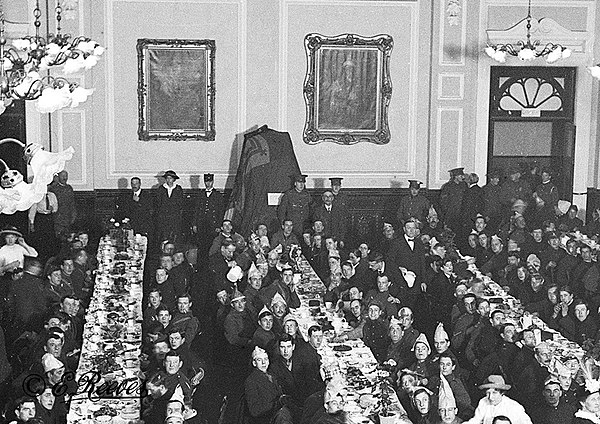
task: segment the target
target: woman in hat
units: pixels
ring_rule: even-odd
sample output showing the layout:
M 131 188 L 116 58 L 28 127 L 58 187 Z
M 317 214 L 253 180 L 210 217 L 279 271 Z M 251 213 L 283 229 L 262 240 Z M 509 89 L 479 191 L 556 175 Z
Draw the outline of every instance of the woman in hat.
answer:
M 464 423 L 469 424 L 492 424 L 495 416 L 503 415 L 509 418 L 513 424 L 531 424 L 532 422 L 530 418 L 526 413 L 522 405 L 506 396 L 505 393 L 512 387 L 506 384 L 504 378 L 499 375 L 491 375 L 486 378 L 483 384 L 479 386 L 479 390 L 485 390 L 485 396 L 480 400 L 475 412 L 474 417 Z
M 5 245 L 0 248 L 0 275 L 4 275 L 7 271 L 11 271 L 17 268 L 24 268 L 24 256 L 36 257 L 38 256 L 38 252 L 26 243 L 21 232 L 14 227 L 8 226 L 3 229 L 0 233 L 0 237 L 4 236 Z
M 184 198 L 183 195 L 183 189 L 174 182 L 180 177 L 172 170 L 169 170 L 163 174 L 165 183 L 157 188 L 156 203 L 156 218 L 157 234 L 160 240 L 164 240 L 168 239 L 177 241 L 182 233 L 182 214 Z

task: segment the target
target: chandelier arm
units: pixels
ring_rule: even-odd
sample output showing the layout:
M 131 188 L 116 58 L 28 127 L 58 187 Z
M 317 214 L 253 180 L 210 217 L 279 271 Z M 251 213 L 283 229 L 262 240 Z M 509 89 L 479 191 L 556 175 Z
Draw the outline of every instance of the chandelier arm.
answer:
M 544 56 L 555 50 L 556 48 L 560 48 L 562 52 L 562 50 L 566 49 L 561 45 L 550 42 L 546 44 L 542 50 L 536 53 L 538 57 Z
M 503 46 L 508 53 L 513 56 L 517 56 L 520 49 L 518 50 L 511 44 L 504 44 Z M 523 42 L 518 42 L 521 43 Z
M 44 85 L 41 79 L 37 79 L 32 82 L 27 89 L 22 95 L 16 91 L 12 89 L 12 96 L 17 99 L 22 100 L 36 100 L 41 96 Z

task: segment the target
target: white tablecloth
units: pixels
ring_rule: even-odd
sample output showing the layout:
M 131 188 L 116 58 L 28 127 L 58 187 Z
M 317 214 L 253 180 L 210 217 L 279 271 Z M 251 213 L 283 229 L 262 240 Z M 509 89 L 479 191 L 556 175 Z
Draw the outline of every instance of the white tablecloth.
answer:
M 140 369 L 139 356 L 141 352 L 142 334 L 142 296 L 143 266 L 146 254 L 147 238 L 139 236 L 127 238 L 127 247 L 121 244 L 117 249 L 117 241 L 106 235 L 100 242 L 97 256 L 99 267 L 96 276 L 93 296 L 86 314 L 86 322 L 84 327 L 82 351 L 76 377 L 79 386 L 78 393 L 72 398 L 67 419 L 68 424 L 131 424 L 140 422 L 142 382 L 139 377 Z

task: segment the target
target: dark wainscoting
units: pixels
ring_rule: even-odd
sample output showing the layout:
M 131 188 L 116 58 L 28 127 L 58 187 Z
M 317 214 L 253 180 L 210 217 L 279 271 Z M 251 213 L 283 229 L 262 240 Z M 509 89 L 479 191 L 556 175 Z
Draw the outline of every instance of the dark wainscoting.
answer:
M 380 238 L 383 220 L 389 218 L 394 219 L 401 197 L 409 194 L 407 189 L 342 189 L 349 196 L 349 208 L 351 217 L 350 224 L 351 244 L 355 245 L 361 241 L 373 242 Z M 104 189 L 92 191 L 75 191 L 78 214 L 78 227 L 87 229 L 93 233 L 102 233 L 106 222 L 114 215 L 115 205 L 118 198 L 126 190 L 115 190 Z M 183 214 L 185 226 L 190 226 L 193 215 L 195 200 L 200 191 L 196 189 L 185 189 L 186 205 Z M 591 219 L 593 208 L 600 205 L 600 189 L 588 188 L 586 211 L 586 221 Z M 423 192 L 433 204 L 438 204 L 439 190 L 427 190 Z M 325 189 L 308 189 L 314 201 L 319 199 Z M 224 192 L 227 199 L 231 193 L 229 189 Z
M 361 241 L 372 242 L 379 239 L 384 219 L 394 219 L 402 196 L 408 195 L 408 189 L 381 189 L 342 189 L 349 196 L 350 223 L 351 245 L 355 245 Z M 102 189 L 91 191 L 76 191 L 75 194 L 78 213 L 77 227 L 86 229 L 94 234 L 101 234 L 107 222 L 114 216 L 115 206 L 118 198 L 125 190 L 113 189 Z M 190 228 L 196 198 L 201 191 L 196 189 L 186 189 L 184 192 L 186 200 L 183 216 L 185 227 Z M 435 205 L 439 196 L 439 190 L 429 190 L 423 192 Z M 318 200 L 325 189 L 310 189 L 309 191 L 314 200 Z M 224 192 L 227 199 L 231 193 L 229 189 Z

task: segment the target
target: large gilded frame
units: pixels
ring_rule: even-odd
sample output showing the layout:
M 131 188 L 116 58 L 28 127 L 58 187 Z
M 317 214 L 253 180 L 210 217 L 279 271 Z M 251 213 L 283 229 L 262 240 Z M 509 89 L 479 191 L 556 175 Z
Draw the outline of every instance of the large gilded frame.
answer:
M 368 37 L 352 34 L 343 34 L 335 36 L 328 36 L 312 33 L 306 36 L 304 41 L 307 58 L 307 70 L 303 89 L 306 106 L 306 120 L 302 137 L 307 144 L 315 144 L 326 141 L 346 145 L 355 144 L 359 142 L 371 142 L 377 144 L 387 144 L 390 140 L 390 131 L 388 121 L 388 109 L 392 92 L 392 86 L 389 67 L 390 57 L 393 46 L 392 36 L 384 34 Z
M 215 56 L 216 46 L 214 40 L 158 39 L 138 39 L 137 44 L 138 66 L 138 103 L 139 108 L 138 133 L 140 140 L 196 140 L 215 141 Z

